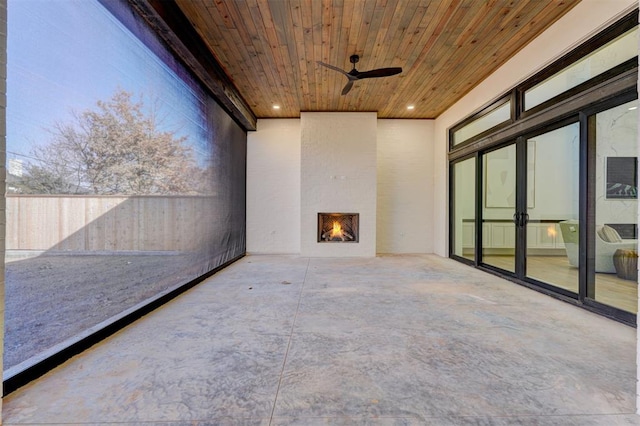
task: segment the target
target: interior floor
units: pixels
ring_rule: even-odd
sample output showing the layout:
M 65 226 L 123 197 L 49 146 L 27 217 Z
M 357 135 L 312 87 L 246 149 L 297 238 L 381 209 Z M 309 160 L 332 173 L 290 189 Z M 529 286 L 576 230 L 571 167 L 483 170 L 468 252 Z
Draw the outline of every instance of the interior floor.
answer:
M 451 260 L 432 255 L 401 255 L 370 258 L 306 258 L 294 256 L 247 256 L 179 297 L 4 399 L 2 420 L 5 425 L 33 424 L 222 425 L 230 424 L 259 425 L 381 424 L 388 425 L 619 425 L 640 424 L 635 412 L 636 392 L 636 333 L 635 329 Z
M 527 256 L 527 275 L 540 281 L 577 293 L 578 289 L 578 269 L 570 265 L 567 256 Z M 606 273 L 596 273 L 596 301 L 636 314 L 638 309 L 638 286 L 637 282 L 620 278 L 616 274 Z M 510 256 L 484 256 L 484 262 L 503 269 L 514 271 L 514 258 Z

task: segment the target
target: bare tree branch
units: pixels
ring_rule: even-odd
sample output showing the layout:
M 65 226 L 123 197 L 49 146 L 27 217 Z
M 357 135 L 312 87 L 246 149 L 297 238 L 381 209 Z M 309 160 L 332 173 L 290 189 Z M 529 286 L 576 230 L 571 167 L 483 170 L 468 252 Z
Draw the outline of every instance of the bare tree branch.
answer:
M 115 93 L 111 99 L 97 102 L 97 108 L 74 114 L 71 122 L 54 124 L 51 129 L 52 139 L 48 144 L 35 147 L 31 153 L 40 163 L 26 167 L 26 174 L 21 185 L 24 192 L 39 193 L 149 194 L 196 194 L 203 186 L 198 180 L 210 173 L 197 167 L 193 150 L 187 143 L 187 137 L 177 137 L 174 132 L 158 130 L 155 104 L 150 114 L 144 115 L 142 102 L 133 102 L 131 93 L 122 90 Z

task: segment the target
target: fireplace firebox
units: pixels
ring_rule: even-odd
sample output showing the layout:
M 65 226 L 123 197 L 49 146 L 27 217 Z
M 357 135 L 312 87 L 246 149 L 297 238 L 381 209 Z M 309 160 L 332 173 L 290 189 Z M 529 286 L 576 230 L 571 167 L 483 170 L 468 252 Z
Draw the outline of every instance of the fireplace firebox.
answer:
M 318 213 L 318 242 L 327 243 L 331 242 L 336 243 L 358 243 L 359 239 L 359 213 Z

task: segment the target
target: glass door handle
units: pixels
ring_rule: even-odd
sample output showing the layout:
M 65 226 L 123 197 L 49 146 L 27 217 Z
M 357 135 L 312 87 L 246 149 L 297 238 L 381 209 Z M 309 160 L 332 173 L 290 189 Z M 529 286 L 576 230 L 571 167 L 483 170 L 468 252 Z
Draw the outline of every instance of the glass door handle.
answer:
M 529 217 L 528 213 L 523 213 L 515 212 L 513 216 L 513 221 L 516 226 L 520 227 L 524 227 L 529 221 Z

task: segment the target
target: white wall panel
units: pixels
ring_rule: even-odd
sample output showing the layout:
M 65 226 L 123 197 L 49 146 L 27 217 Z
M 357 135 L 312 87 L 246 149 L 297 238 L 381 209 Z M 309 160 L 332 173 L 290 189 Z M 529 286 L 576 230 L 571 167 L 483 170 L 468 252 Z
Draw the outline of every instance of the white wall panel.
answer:
M 378 121 L 377 168 L 378 176 L 377 213 L 377 253 L 431 253 L 433 249 L 432 234 L 433 209 L 431 203 L 433 196 L 433 120 L 403 120 L 383 119 Z
M 248 133 L 247 147 L 247 253 L 294 254 L 300 253 L 300 166 L 301 162 L 300 151 L 300 119 L 260 119 L 257 124 L 257 131 Z

